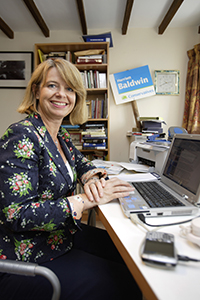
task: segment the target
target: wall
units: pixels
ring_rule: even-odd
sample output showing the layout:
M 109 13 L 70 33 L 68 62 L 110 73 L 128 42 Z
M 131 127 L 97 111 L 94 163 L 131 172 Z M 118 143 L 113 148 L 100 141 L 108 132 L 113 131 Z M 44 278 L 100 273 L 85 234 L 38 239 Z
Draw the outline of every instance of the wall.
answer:
M 121 31 L 117 30 L 112 30 L 112 35 L 114 47 L 110 49 L 110 74 L 115 73 L 138 67 L 148 64 L 153 78 L 154 70 L 158 69 L 175 69 L 180 70 L 180 96 L 164 96 L 156 95 L 152 97 L 142 99 L 137 101 L 140 116 L 159 116 L 163 117 L 167 124 L 163 126 L 165 132 L 167 132 L 167 128 L 174 125 L 181 126 L 184 108 L 184 100 L 185 84 L 188 58 L 187 57 L 187 51 L 200 42 L 200 37 L 195 26 L 190 28 L 168 28 L 163 35 L 158 35 L 156 29 L 129 29 L 127 35 L 121 35 Z M 131 103 L 127 103 L 122 105 L 116 105 L 111 91 L 110 93 L 110 117 L 111 153 L 110 160 L 119 161 L 128 161 L 129 149 L 129 140 L 126 136 L 126 132 L 136 126 Z M 15 38 L 10 41 L 0 30 L 0 51 L 34 51 L 34 43 L 69 42 L 78 42 L 82 41 L 80 32 L 72 31 L 52 31 L 49 38 L 42 37 L 42 33 L 15 33 Z M 24 93 L 24 89 L 0 89 L 0 135 L 2 135 L 9 124 L 23 118 L 16 111 L 17 108 L 23 97 Z M 89 32 L 89 34 L 96 34 L 108 31 L 104 29 L 103 31 L 98 30 Z

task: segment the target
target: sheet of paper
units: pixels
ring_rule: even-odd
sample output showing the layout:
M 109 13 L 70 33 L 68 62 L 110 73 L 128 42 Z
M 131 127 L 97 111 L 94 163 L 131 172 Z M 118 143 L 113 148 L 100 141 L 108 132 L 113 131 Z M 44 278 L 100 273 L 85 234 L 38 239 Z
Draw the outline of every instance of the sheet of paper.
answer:
M 149 166 L 141 164 L 131 163 L 120 162 L 119 164 L 124 168 L 128 170 L 133 170 L 137 172 L 149 172 L 150 168 L 149 170 Z
M 130 182 L 135 181 L 145 181 L 156 180 L 156 177 L 150 173 L 130 173 L 122 171 L 120 174 L 114 175 L 109 175 L 109 178 L 116 177 L 122 180 Z
M 107 172 L 108 176 L 110 174 L 118 174 L 125 168 L 122 166 L 120 166 L 120 164 L 116 162 L 112 161 L 95 160 L 92 161 L 97 168 L 104 168 Z

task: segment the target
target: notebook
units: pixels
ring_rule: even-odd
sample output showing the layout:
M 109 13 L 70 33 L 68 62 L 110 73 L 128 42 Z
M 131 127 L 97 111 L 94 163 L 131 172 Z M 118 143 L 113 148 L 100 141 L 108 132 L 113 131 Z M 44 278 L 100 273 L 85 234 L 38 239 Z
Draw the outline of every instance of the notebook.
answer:
M 129 217 L 131 213 L 142 213 L 145 217 L 168 216 L 172 215 L 175 216 L 194 215 L 198 213 L 200 206 L 200 135 L 194 134 L 176 134 L 174 136 L 160 175 L 160 179 L 156 179 L 148 182 L 132 182 L 133 185 L 140 185 L 146 190 L 140 193 L 137 186 L 133 192 L 128 197 L 120 198 L 119 199 L 121 206 L 125 214 Z M 162 202 L 165 197 L 164 195 L 153 196 L 152 201 L 150 194 L 153 188 L 151 185 L 157 185 L 156 189 L 157 193 L 160 187 L 169 193 L 164 205 Z M 144 185 L 150 185 L 150 187 L 144 187 Z M 156 204 L 152 203 L 156 200 Z M 155 205 L 159 207 L 151 207 Z M 176 198 L 174 201 L 173 197 Z

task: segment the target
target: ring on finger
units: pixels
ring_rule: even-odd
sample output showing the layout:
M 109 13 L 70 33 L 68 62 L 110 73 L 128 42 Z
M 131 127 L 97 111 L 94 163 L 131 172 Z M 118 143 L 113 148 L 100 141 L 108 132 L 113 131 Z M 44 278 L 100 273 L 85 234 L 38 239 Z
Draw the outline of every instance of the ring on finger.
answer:
M 93 181 L 88 184 L 88 186 L 93 185 L 91 184 L 95 184 L 95 182 L 99 179 L 97 179 Z

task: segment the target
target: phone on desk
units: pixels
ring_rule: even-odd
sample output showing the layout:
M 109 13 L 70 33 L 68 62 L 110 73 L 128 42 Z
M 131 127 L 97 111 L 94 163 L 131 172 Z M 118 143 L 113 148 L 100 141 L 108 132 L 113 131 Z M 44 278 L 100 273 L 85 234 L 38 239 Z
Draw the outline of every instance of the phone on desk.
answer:
M 162 232 L 158 232 L 152 231 L 154 232 L 147 232 L 146 236 L 141 252 L 141 257 L 145 264 L 147 264 L 153 266 L 162 267 L 166 268 L 175 267 L 177 263 L 177 256 L 175 247 L 174 242 L 174 235 Z

